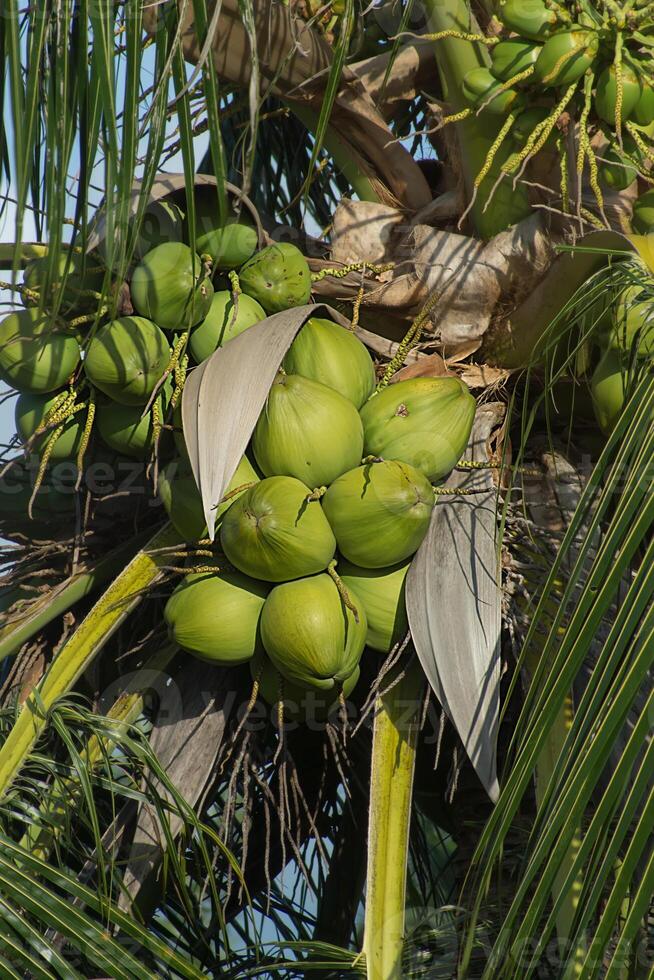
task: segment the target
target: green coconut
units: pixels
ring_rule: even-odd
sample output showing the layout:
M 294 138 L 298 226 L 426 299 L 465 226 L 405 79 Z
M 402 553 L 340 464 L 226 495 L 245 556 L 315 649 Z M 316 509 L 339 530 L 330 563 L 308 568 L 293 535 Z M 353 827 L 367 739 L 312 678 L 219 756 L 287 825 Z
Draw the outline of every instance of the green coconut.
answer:
M 160 472 L 157 487 L 159 496 L 173 525 L 186 541 L 193 542 L 208 536 L 201 497 L 187 459 L 182 458 L 170 461 Z M 219 527 L 223 516 L 233 503 L 244 493 L 249 484 L 258 482 L 259 477 L 247 457 L 243 455 L 224 495 L 229 498 L 216 507 L 216 526 Z M 241 487 L 240 493 L 233 493 Z
M 56 321 L 36 308 L 14 311 L 0 322 L 0 375 L 8 384 L 22 392 L 45 394 L 64 386 L 79 364 L 81 351 L 77 340 L 62 321 Z
M 348 561 L 365 568 L 380 568 L 402 561 L 414 553 L 420 545 L 427 531 L 435 498 L 431 483 L 423 474 L 408 464 L 390 460 L 381 462 L 367 463 L 342 475 L 328 489 L 323 498 L 323 509 L 335 535 L 339 550 Z
M 151 410 L 143 416 L 143 407 L 119 404 L 111 400 L 101 402 L 97 405 L 95 421 L 99 434 L 107 446 L 119 454 L 138 459 L 148 459 L 152 449 L 153 427 Z M 166 398 L 158 395 L 155 403 L 158 407 L 163 418 Z M 170 389 L 165 393 L 169 397 Z
M 134 253 L 135 258 L 140 259 L 153 249 L 162 244 L 172 242 L 182 242 L 184 235 L 184 212 L 175 204 L 166 200 L 159 200 L 149 204 L 145 211 L 135 246 Z
M 207 254 L 211 256 L 214 266 L 218 269 L 228 270 L 238 268 L 252 256 L 258 245 L 257 229 L 244 211 L 239 217 L 228 215 L 221 224 L 216 194 L 198 194 L 196 201 L 195 211 L 196 225 L 196 251 L 201 255 Z M 189 239 L 188 224 L 185 236 Z
M 617 145 L 608 147 L 599 154 L 601 158 L 598 162 L 598 173 L 601 183 L 612 190 L 621 191 L 630 186 L 637 178 L 637 169 L 620 150 Z
M 540 46 L 531 41 L 520 38 L 512 38 L 498 42 L 491 50 L 491 60 L 490 71 L 495 78 L 503 82 L 508 81 L 534 64 L 540 52 Z
M 521 112 L 511 129 L 511 136 L 521 148 L 526 142 L 532 134 L 537 125 L 544 121 L 550 113 L 550 109 L 542 106 L 534 106 Z M 546 141 L 545 146 L 553 146 L 556 142 L 556 134 L 552 132 Z
M 96 333 L 89 345 L 84 363 L 85 372 L 90 381 L 101 391 L 115 401 L 124 405 L 145 405 L 167 366 L 170 358 L 169 344 L 164 334 L 156 324 L 144 317 L 126 316 L 103 325 Z
M 545 40 L 557 26 L 557 18 L 555 12 L 547 8 L 543 0 L 506 0 L 499 7 L 498 14 L 505 26 L 510 30 L 524 37 L 537 40 Z
M 179 242 L 166 242 L 157 246 L 147 253 L 133 271 L 130 287 L 132 302 L 137 312 L 153 321 L 165 330 L 182 331 L 200 322 L 208 313 L 213 295 L 213 287 L 210 279 L 204 275 L 200 258 L 186 244 Z
M 605 434 L 609 435 L 620 416 L 624 407 L 627 384 L 627 367 L 617 350 L 609 349 L 604 355 L 594 371 L 591 381 L 591 392 L 595 414 L 599 426 Z
M 637 125 L 644 126 L 650 126 L 654 120 L 654 88 L 650 85 L 644 85 L 639 99 L 631 114 L 631 118 Z
M 600 118 L 612 125 L 616 123 L 616 110 L 618 90 L 615 63 L 605 67 L 598 77 L 594 103 L 596 112 Z M 621 67 L 622 89 L 622 98 L 621 119 L 626 120 L 630 118 L 640 100 L 643 89 L 642 83 L 635 70 L 623 60 Z
M 45 421 L 49 412 L 56 402 L 58 395 L 37 395 L 23 392 L 18 398 L 15 405 L 15 421 L 17 433 L 25 445 Z M 59 435 L 50 452 L 50 460 L 75 459 L 80 448 L 86 416 L 83 412 L 78 413 L 66 420 L 63 431 Z M 54 426 L 37 438 L 31 446 L 31 450 L 38 454 L 42 451 L 54 431 Z
M 296 477 L 312 489 L 329 484 L 341 474 L 356 465 L 362 459 L 363 431 L 360 417 L 354 405 L 338 392 L 318 382 L 295 375 L 279 372 L 272 386 L 265 405 L 254 430 L 252 441 L 253 452 L 257 463 L 265 476 L 284 475 Z
M 455 377 L 437 378 L 416 378 L 389 385 L 369 400 L 363 407 L 360 414 L 364 425 L 364 454 L 389 459 L 402 460 L 421 470 L 430 480 L 439 480 L 450 472 L 462 456 L 469 438 L 476 409 L 475 401 L 464 384 Z
M 272 707 L 271 718 L 276 724 L 279 718 L 279 701 L 283 699 L 283 717 L 285 725 L 317 722 L 323 722 L 329 714 L 339 710 L 341 694 L 343 698 L 349 698 L 360 677 L 360 669 L 358 665 L 343 683 L 342 691 L 335 689 L 327 691 L 301 685 L 288 680 L 277 669 L 265 653 L 256 653 L 249 663 L 249 667 L 252 678 L 258 683 L 258 695 Z
M 329 691 L 340 688 L 357 667 L 365 645 L 367 625 L 364 609 L 358 598 L 351 593 L 350 600 L 357 608 L 358 624 L 352 610 L 346 606 L 335 583 L 328 574 L 320 574 L 277 585 L 270 593 L 263 607 L 260 624 L 263 643 L 270 659 L 285 678 L 302 686 Z
M 597 56 L 599 48 L 599 36 L 596 31 L 575 27 L 568 30 L 558 32 L 550 36 L 545 42 L 535 64 L 535 71 L 532 77 L 535 82 L 547 87 L 568 86 L 582 77 L 588 69 L 592 67 Z
M 289 374 L 296 374 L 321 383 L 339 392 L 358 408 L 371 396 L 375 386 L 375 374 L 374 365 L 369 353 L 353 332 L 328 319 L 310 318 L 302 328 L 291 345 L 283 362 L 283 368 Z
M 235 305 L 233 293 L 227 290 L 221 290 L 214 293 L 209 310 L 204 320 L 195 327 L 190 336 L 189 349 L 192 356 L 198 364 L 211 355 L 217 348 L 222 347 L 230 340 L 237 336 L 256 323 L 266 318 L 267 314 L 256 300 L 245 294 L 240 294 Z
M 405 583 L 408 570 L 411 564 L 410 560 L 387 567 L 371 569 L 357 566 L 341 558 L 338 564 L 337 571 L 348 590 L 352 590 L 364 606 L 367 620 L 367 645 L 374 650 L 387 653 L 407 635 L 408 623 L 405 604 Z
M 632 227 L 637 234 L 649 234 L 654 228 L 654 187 L 643 192 L 636 200 L 633 205 Z
M 203 660 L 228 665 L 247 662 L 261 646 L 259 623 L 261 613 L 269 588 L 266 584 L 250 579 L 238 572 L 222 572 L 209 574 L 189 574 L 173 592 L 166 605 L 164 615 L 171 640 L 187 651 Z
M 503 89 L 500 81 L 492 75 L 490 70 L 483 65 L 469 70 L 462 80 L 461 90 L 464 97 L 469 104 L 475 107 L 479 107 L 483 104 L 486 111 L 496 114 L 504 115 L 518 108 L 523 101 L 523 97 L 513 88 Z
M 98 305 L 97 299 L 83 294 L 89 291 L 100 292 L 104 282 L 105 270 L 95 257 L 62 251 L 56 259 L 49 291 L 52 299 L 56 298 L 62 283 L 65 279 L 61 301 L 61 309 L 66 312 L 72 308 L 87 309 Z M 24 285 L 38 293 L 42 302 L 48 279 L 48 265 L 50 260 L 48 256 L 41 256 L 26 263 L 23 279 Z
M 305 258 L 297 247 L 289 243 L 276 243 L 260 250 L 240 269 L 239 278 L 242 291 L 257 300 L 266 311 L 270 314 L 309 303 L 311 288 L 311 274 Z
M 620 293 L 613 307 L 612 327 L 606 338 L 608 345 L 621 352 L 630 352 L 634 344 L 637 343 L 637 355 L 642 356 L 650 356 L 654 351 L 654 298 L 638 286 L 628 287 Z
M 334 555 L 337 543 L 318 499 L 310 499 L 311 490 L 299 480 L 286 476 L 266 478 L 251 488 L 228 510 L 223 519 L 220 538 L 222 548 L 229 561 L 241 571 L 253 577 L 273 582 L 286 581 L 324 571 Z

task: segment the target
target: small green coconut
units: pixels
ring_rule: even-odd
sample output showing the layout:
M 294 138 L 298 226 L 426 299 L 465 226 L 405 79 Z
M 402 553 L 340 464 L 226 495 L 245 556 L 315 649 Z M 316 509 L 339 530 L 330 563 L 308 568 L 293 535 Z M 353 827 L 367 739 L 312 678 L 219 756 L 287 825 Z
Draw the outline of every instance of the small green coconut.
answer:
M 634 109 L 631 115 L 633 121 L 640 126 L 650 126 L 654 120 L 654 88 L 650 85 L 644 85 L 639 100 Z
M 630 286 L 621 292 L 612 310 L 613 314 L 611 328 L 606 338 L 610 346 L 619 351 L 629 353 L 635 342 L 638 356 L 649 357 L 654 351 L 654 298 L 638 286 Z
M 535 82 L 546 87 L 568 86 L 582 77 L 588 69 L 593 66 L 599 50 L 599 34 L 594 30 L 588 30 L 576 26 L 569 30 L 559 31 L 551 36 L 545 41 L 535 65 L 535 71 L 532 77 Z
M 157 489 L 160 498 L 173 525 L 186 541 L 193 542 L 208 536 L 200 493 L 187 460 L 177 459 L 169 462 L 160 472 Z M 247 457 L 243 456 L 228 487 L 225 495 L 227 499 L 216 508 L 216 526 L 219 527 L 223 516 L 230 507 L 244 493 L 251 483 L 258 483 L 259 477 Z M 240 493 L 234 493 L 240 488 Z
M 510 38 L 499 42 L 491 48 L 491 60 L 490 71 L 495 78 L 503 82 L 508 81 L 534 64 L 540 52 L 540 46 L 522 38 Z
M 97 307 L 98 303 L 97 298 L 85 294 L 89 292 L 99 293 L 103 286 L 105 270 L 96 257 L 62 251 L 57 257 L 54 269 L 54 274 L 50 281 L 49 294 L 47 299 L 44 294 L 47 288 L 49 256 L 41 256 L 26 263 L 23 279 L 24 285 L 39 294 L 41 304 L 49 305 L 57 296 L 65 277 L 60 310 L 68 313 L 73 307 L 79 310 Z M 38 305 L 30 300 L 30 305 Z
M 166 242 L 157 246 L 146 254 L 134 270 L 130 286 L 132 302 L 137 312 L 153 321 L 162 329 L 181 332 L 200 322 L 208 313 L 213 295 L 213 286 L 210 279 L 204 275 L 200 258 L 186 244 L 179 242 Z
M 285 476 L 266 478 L 251 488 L 230 508 L 223 518 L 220 539 L 223 550 L 229 561 L 241 571 L 253 577 L 273 582 L 286 581 L 324 571 L 334 555 L 337 543 L 318 499 L 311 499 L 311 490 L 299 480 Z
M 370 397 L 375 387 L 375 372 L 373 362 L 366 348 L 351 331 L 327 319 L 311 318 L 300 330 L 285 357 L 282 368 L 289 374 L 296 374 L 321 383 L 337 391 L 349 400 L 358 408 Z
M 8 384 L 22 392 L 44 394 L 57 390 L 65 385 L 79 364 L 81 354 L 78 340 L 66 327 L 63 321 L 56 321 L 36 308 L 30 308 L 11 313 L 0 322 L 0 375 Z
M 191 334 L 189 344 L 190 353 L 196 362 L 200 363 L 212 354 L 217 348 L 222 347 L 230 340 L 237 336 L 256 323 L 266 318 L 266 313 L 256 300 L 245 294 L 240 294 L 235 305 L 234 294 L 226 289 L 215 292 L 208 312 L 204 320 L 195 327 Z
M 332 578 L 325 573 L 277 585 L 270 593 L 264 605 L 261 617 L 261 634 L 265 648 L 272 662 L 285 678 L 301 686 L 329 691 L 340 688 L 357 667 L 365 645 L 367 626 L 363 605 L 351 594 L 350 599 L 358 609 L 358 624 L 351 609 L 346 606 Z
M 343 683 L 342 691 L 335 689 L 327 691 L 305 686 L 289 681 L 277 669 L 265 653 L 256 653 L 249 663 L 249 667 L 252 678 L 258 683 L 258 695 L 272 707 L 271 716 L 273 722 L 277 723 L 280 715 L 279 702 L 283 701 L 283 716 L 284 724 L 323 723 L 331 713 L 337 713 L 340 707 L 341 693 L 343 698 L 349 698 L 360 677 L 360 669 L 358 665 Z
M 639 234 L 648 234 L 654 230 L 654 188 L 650 188 L 642 193 L 636 200 L 633 205 L 632 227 L 635 232 Z
M 145 405 L 167 366 L 170 358 L 169 344 L 164 334 L 155 323 L 143 317 L 126 316 L 110 322 L 99 328 L 89 345 L 84 363 L 84 370 L 90 381 L 101 391 L 113 400 L 124 405 Z
M 543 0 L 506 0 L 498 8 L 498 15 L 505 26 L 511 31 L 521 36 L 535 40 L 543 40 L 550 35 L 557 25 L 557 17 L 555 12 L 547 8 Z
M 305 258 L 297 247 L 289 243 L 278 243 L 266 247 L 253 255 L 251 259 L 240 269 L 239 278 L 242 291 L 256 299 L 269 314 L 307 304 L 310 300 L 311 286 L 311 274 Z
M 38 395 L 23 393 L 17 398 L 15 406 L 15 422 L 17 432 L 24 444 L 28 442 L 41 425 L 45 423 L 48 414 L 55 404 L 58 395 Z M 85 412 L 78 413 L 66 420 L 63 431 L 54 443 L 49 455 L 52 461 L 76 458 L 82 440 L 85 418 Z M 40 454 L 54 431 L 53 426 L 38 437 L 30 447 L 33 452 Z
M 226 215 L 221 224 L 217 199 L 215 193 L 201 193 L 196 196 L 195 207 L 196 231 L 195 249 L 200 255 L 209 254 L 216 269 L 229 270 L 237 268 L 247 261 L 254 253 L 258 244 L 257 232 L 245 209 L 238 218 L 232 214 Z M 186 236 L 189 240 L 189 230 L 187 225 Z
M 608 436 L 621 415 L 624 405 L 628 382 L 628 367 L 617 351 L 613 349 L 609 349 L 598 364 L 592 376 L 591 383 L 591 391 L 593 406 L 598 424 L 603 433 Z
M 603 185 L 613 190 L 620 191 L 625 189 L 633 184 L 637 177 L 637 169 L 620 150 L 617 145 L 610 145 L 598 155 L 602 158 L 598 162 L 598 176 Z M 627 140 L 624 138 L 625 149 L 627 149 Z
M 380 652 L 387 653 L 407 635 L 408 623 L 405 604 L 405 583 L 411 560 L 388 567 L 371 569 L 359 567 L 341 558 L 338 564 L 337 571 L 347 588 L 352 590 L 363 604 L 366 614 L 368 628 L 366 642 L 369 647 Z
M 184 235 L 184 212 L 175 204 L 166 200 L 158 200 L 148 205 L 144 214 L 134 252 L 135 259 L 140 259 L 153 249 L 162 244 L 172 242 L 182 242 Z
M 187 651 L 203 660 L 228 665 L 246 662 L 261 648 L 259 625 L 261 613 L 269 588 L 266 584 L 250 579 L 238 572 L 223 572 L 215 574 L 192 574 L 187 576 L 174 591 L 166 605 L 164 616 L 171 640 Z
M 323 498 L 323 509 L 335 535 L 339 550 L 349 561 L 364 568 L 381 568 L 402 561 L 414 553 L 420 545 L 427 531 L 435 498 L 433 489 L 428 479 L 412 466 L 395 460 L 364 464 L 342 475 L 328 489 Z
M 402 460 L 419 469 L 432 481 L 440 480 L 449 473 L 460 459 L 467 445 L 475 415 L 476 403 L 464 383 L 455 377 L 425 378 L 421 377 L 392 384 L 373 396 L 363 407 L 360 414 L 364 425 L 364 454 L 388 459 Z
M 149 457 L 152 450 L 153 428 L 152 415 L 149 410 L 144 416 L 142 406 L 131 406 L 119 404 L 110 400 L 97 404 L 95 423 L 99 433 L 105 444 L 119 454 L 138 459 L 145 459 Z M 155 402 L 163 418 L 166 399 L 159 394 Z M 165 393 L 169 398 L 170 390 Z
M 599 117 L 611 125 L 615 125 L 618 94 L 618 89 L 615 64 L 610 64 L 600 73 L 596 84 L 595 109 Z M 639 102 L 643 91 L 642 83 L 635 70 L 624 60 L 621 65 L 622 98 L 621 115 L 622 120 L 629 119 Z
M 360 418 L 354 405 L 341 394 L 325 385 L 297 375 L 289 375 L 279 372 L 273 384 L 267 400 L 253 433 L 252 444 L 256 462 L 266 476 L 282 475 L 293 476 L 313 489 L 330 483 L 340 475 L 361 461 L 363 446 L 363 431 Z
M 492 75 L 490 70 L 484 66 L 478 66 L 466 73 L 461 84 L 461 92 L 468 103 L 472 106 L 479 108 L 483 105 L 485 111 L 493 114 L 504 115 L 519 108 L 524 102 L 524 97 L 513 88 L 502 88 L 502 83 Z

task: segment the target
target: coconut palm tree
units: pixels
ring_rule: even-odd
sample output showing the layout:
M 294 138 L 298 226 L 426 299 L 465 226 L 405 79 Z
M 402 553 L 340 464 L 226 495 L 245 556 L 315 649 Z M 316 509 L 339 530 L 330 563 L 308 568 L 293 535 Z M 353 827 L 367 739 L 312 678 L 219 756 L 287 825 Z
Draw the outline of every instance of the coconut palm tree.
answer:
M 5 311 L 35 304 L 67 322 L 67 337 L 96 333 L 109 317 L 131 313 L 130 277 L 155 201 L 169 217 L 184 213 L 184 233 L 194 245 L 201 230 L 199 202 L 210 200 L 222 223 L 246 212 L 261 244 L 293 241 L 309 259 L 314 301 L 353 327 L 375 357 L 380 391 L 396 378 L 458 376 L 479 404 L 468 450 L 440 489 L 427 535 L 406 578 L 407 628 L 386 659 L 366 655 L 352 704 L 317 726 L 265 709 L 247 667 L 220 667 L 191 659 L 167 637 L 162 607 L 183 573 L 216 565 L 213 543 L 187 546 L 159 503 L 157 454 L 144 463 L 108 455 L 95 441 L 67 471 L 21 456 L 18 436 L 3 451 L 0 802 L 0 966 L 6 977 L 366 976 L 379 980 L 413 977 L 642 977 L 651 976 L 652 814 L 651 702 L 652 641 L 652 382 L 642 315 L 634 338 L 625 325 L 653 298 L 653 258 L 644 230 L 652 156 L 646 111 L 651 79 L 649 3 L 427 0 L 420 4 L 180 2 L 6 2 L 1 15 L 4 197 L 13 239 L 2 247 Z M 184 379 L 185 336 L 174 342 L 168 365 L 209 530 L 286 349 L 309 314 L 291 310 L 275 319 L 275 338 L 246 333 L 239 360 L 213 356 Z M 85 442 L 97 411 L 92 395 L 76 403 Z M 607 375 L 620 394 L 606 405 L 598 386 Z M 151 423 L 164 437 L 175 421 L 155 415 Z

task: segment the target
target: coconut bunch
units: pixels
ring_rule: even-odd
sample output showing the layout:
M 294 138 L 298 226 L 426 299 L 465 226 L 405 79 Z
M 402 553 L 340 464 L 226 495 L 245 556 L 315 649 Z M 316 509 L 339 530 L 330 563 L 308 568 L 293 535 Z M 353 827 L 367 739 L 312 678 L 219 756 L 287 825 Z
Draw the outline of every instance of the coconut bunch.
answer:
M 15 415 L 17 435 L 36 474 L 29 510 L 39 489 L 47 490 L 50 467 L 65 460 L 74 462 L 80 475 L 91 460 L 108 452 L 137 460 L 167 460 L 173 453 L 172 431 L 189 358 L 198 364 L 225 342 L 270 313 L 309 301 L 312 280 L 307 263 L 297 248 L 283 243 L 257 251 L 258 233 L 251 220 L 232 218 L 219 222 L 214 201 L 199 193 L 197 203 L 195 248 L 188 245 L 189 229 L 183 212 L 173 202 L 156 202 L 147 209 L 134 248 L 127 300 L 107 267 L 112 262 L 105 242 L 91 256 L 67 246 L 53 265 L 47 255 L 29 262 L 18 290 L 26 308 L 15 310 L 0 322 L 0 378 L 18 392 Z
M 490 158 L 479 173 L 477 184 L 484 180 L 501 147 L 501 172 L 507 177 L 519 177 L 530 159 L 540 153 L 555 154 L 561 161 L 563 209 L 567 210 L 568 186 L 565 133 L 571 119 L 578 132 L 577 169 L 585 170 L 601 213 L 605 190 L 625 190 L 641 175 L 648 182 L 654 151 L 651 128 L 654 123 L 654 20 L 650 3 L 593 3 L 586 0 L 498 0 L 488 36 L 477 38 L 489 48 L 490 64 L 472 69 L 463 79 L 462 91 L 471 114 L 483 111 L 505 118 Z M 654 218 L 654 192 L 646 191 L 634 204 L 633 228 L 641 234 L 651 229 Z M 454 31 L 433 37 L 458 36 Z
M 218 550 L 215 568 L 191 571 L 177 587 L 166 605 L 165 616 L 172 639 L 192 655 L 221 664 L 248 663 L 259 694 L 277 709 L 301 719 L 310 711 L 324 715 L 355 687 L 364 648 L 385 655 L 407 634 L 404 586 L 411 561 L 429 528 L 436 487 L 458 462 L 468 442 L 476 403 L 458 378 L 416 378 L 376 389 L 373 360 L 353 331 L 327 319 L 311 318 L 301 328 L 281 364 L 247 449 L 216 512 Z M 183 454 L 162 470 L 159 492 L 173 524 L 190 543 L 206 535 L 202 502 Z M 247 265 L 239 280 L 246 289 Z

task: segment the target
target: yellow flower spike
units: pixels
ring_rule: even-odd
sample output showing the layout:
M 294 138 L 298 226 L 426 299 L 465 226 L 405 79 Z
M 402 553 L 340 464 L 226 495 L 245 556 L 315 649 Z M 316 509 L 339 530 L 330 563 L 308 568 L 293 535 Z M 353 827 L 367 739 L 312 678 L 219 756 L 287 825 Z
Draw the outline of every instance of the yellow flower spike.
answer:
M 43 481 L 50 457 L 57 441 L 65 429 L 63 422 L 53 431 L 46 444 L 40 462 L 39 467 L 34 486 L 28 505 L 27 511 L 30 519 L 33 517 L 32 511 L 34 501 Z
M 80 487 L 83 470 L 84 458 L 89 444 L 94 422 L 96 409 L 95 394 L 95 390 L 91 389 L 87 407 L 87 416 L 77 456 L 76 463 L 78 473 L 75 488 L 77 491 Z

